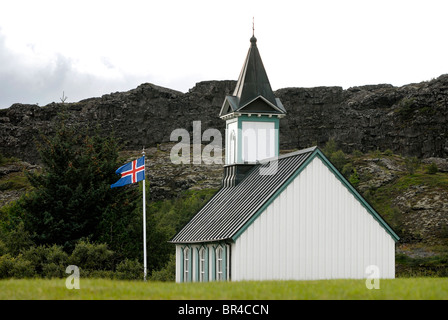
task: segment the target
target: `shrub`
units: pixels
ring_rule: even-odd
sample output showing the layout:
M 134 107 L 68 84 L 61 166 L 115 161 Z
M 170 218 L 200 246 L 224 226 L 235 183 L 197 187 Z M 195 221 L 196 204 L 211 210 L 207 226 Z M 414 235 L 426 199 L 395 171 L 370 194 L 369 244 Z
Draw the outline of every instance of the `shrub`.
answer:
M 329 156 L 333 153 L 337 151 L 337 145 L 334 139 L 329 139 L 326 144 L 322 151 L 323 151 L 326 156 L 328 157 Z
M 165 267 L 160 270 L 156 271 L 153 271 L 150 278 L 153 281 L 175 281 L 176 263 L 175 255 L 171 255 L 169 260 L 165 266 Z
M 62 278 L 68 275 L 65 274 L 65 268 L 67 268 L 63 265 L 58 264 L 54 263 L 47 263 L 42 266 L 42 276 L 46 278 Z
M 351 174 L 349 178 L 349 182 L 355 187 L 357 187 L 359 185 L 360 179 L 358 174 L 355 168 L 352 174 Z
M 7 253 L 8 251 L 8 250 L 5 244 L 1 239 L 0 241 L 0 256 L 1 256 Z
M 415 172 L 420 166 L 420 162 L 417 157 L 414 157 L 410 158 L 406 157 L 405 160 L 405 167 L 409 174 L 413 175 Z
M 346 156 L 344 152 L 342 150 L 338 150 L 330 155 L 329 158 L 329 159 L 338 170 L 342 170 L 344 166 L 347 162 Z
M 438 168 L 436 164 L 434 163 L 432 163 L 427 167 L 426 172 L 426 173 L 431 174 L 436 174 L 438 172 Z
M 134 280 L 143 279 L 143 265 L 137 260 L 133 260 L 125 259 L 117 265 L 116 270 L 115 276 L 117 279 L 126 280 Z
M 36 274 L 34 266 L 31 261 L 25 259 L 22 255 L 18 255 L 17 257 L 13 259 L 13 268 L 11 271 L 11 276 L 15 278 L 30 278 L 36 276 Z
M 359 150 L 355 149 L 354 151 L 353 149 L 352 155 L 355 157 L 360 157 L 364 154 Z
M 59 277 L 63 277 L 65 273 L 65 269 L 67 262 L 68 255 L 63 251 L 62 247 L 55 245 L 51 247 L 40 246 L 36 247 L 32 247 L 27 250 L 23 251 L 23 258 L 31 262 L 35 269 L 37 274 L 48 278 Z
M 10 277 L 11 271 L 12 270 L 14 266 L 14 262 L 13 259 L 10 254 L 6 254 L 1 256 L 0 257 L 0 279 L 6 278 Z
M 72 253 L 68 259 L 67 263 L 71 265 L 75 265 L 82 269 L 87 271 L 96 270 L 112 270 L 113 264 L 114 252 L 108 249 L 106 244 L 94 244 L 87 241 L 81 240 L 76 245 Z
M 342 169 L 342 172 L 341 172 L 344 176 L 345 178 L 350 177 L 350 176 L 354 171 L 353 165 L 350 163 L 348 163 L 344 165 Z
M 10 254 L 6 254 L 0 257 L 0 279 L 13 277 L 14 278 L 28 278 L 33 277 L 36 275 L 34 267 L 32 263 L 24 258 L 21 254 L 16 257 L 12 257 Z
M 20 222 L 16 227 L 9 231 L 5 232 L 4 240 L 4 244 L 8 251 L 11 255 L 16 256 L 23 250 L 33 245 L 31 238 L 29 233 L 25 230 L 23 222 Z

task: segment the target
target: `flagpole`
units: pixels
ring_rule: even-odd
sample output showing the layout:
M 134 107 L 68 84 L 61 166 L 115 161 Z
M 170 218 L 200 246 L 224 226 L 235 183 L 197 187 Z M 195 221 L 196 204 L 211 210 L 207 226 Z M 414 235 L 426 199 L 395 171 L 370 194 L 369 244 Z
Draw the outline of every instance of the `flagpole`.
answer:
M 145 178 L 143 181 L 143 241 L 144 267 L 144 281 L 146 281 L 147 273 L 147 260 L 146 239 L 146 192 L 145 188 L 146 182 L 146 165 L 145 163 L 144 170 Z M 143 156 L 145 156 L 145 152 L 144 147 L 142 152 Z

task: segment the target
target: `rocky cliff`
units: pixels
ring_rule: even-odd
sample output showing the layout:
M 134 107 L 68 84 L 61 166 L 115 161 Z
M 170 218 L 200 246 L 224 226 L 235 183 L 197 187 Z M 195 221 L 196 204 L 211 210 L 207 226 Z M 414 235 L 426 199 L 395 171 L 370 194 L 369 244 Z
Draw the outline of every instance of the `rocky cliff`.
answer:
M 323 145 L 332 137 L 346 153 L 356 149 L 363 151 L 391 149 L 394 153 L 408 156 L 448 158 L 448 74 L 431 81 L 397 87 L 385 84 L 355 87 L 344 90 L 340 87 L 288 88 L 278 90 L 274 93 L 281 99 L 288 113 L 280 122 L 280 140 L 282 149 L 299 149 L 316 144 Z M 0 152 L 7 156 L 14 156 L 33 163 L 38 161 L 34 140 L 40 133 L 51 134 L 55 117 L 63 110 L 67 111 L 68 123 L 76 123 L 85 126 L 102 128 L 105 133 L 113 133 L 121 139 L 126 149 L 137 150 L 143 147 L 155 147 L 159 144 L 169 142 L 171 132 L 178 127 L 192 131 L 193 121 L 201 121 L 202 131 L 208 128 L 224 129 L 224 122 L 218 116 L 224 97 L 233 92 L 236 81 L 207 81 L 198 83 L 187 94 L 150 84 L 143 84 L 129 92 L 119 92 L 68 104 L 53 103 L 42 107 L 34 105 L 15 104 L 9 108 L 0 110 Z

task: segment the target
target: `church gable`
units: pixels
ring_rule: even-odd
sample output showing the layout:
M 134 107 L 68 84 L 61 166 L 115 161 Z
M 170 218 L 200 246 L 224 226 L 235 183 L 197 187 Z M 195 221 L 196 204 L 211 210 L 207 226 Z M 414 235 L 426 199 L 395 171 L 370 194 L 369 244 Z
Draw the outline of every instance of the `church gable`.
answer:
M 341 184 L 337 188 L 344 188 L 353 196 L 353 200 L 358 202 L 373 218 L 390 236 L 394 241 L 398 241 L 399 237 L 380 215 L 376 211 L 359 193 L 337 169 L 333 165 L 317 147 L 314 151 L 302 164 L 276 192 L 264 204 L 251 218 L 232 238 L 234 242 L 266 208 L 288 187 L 315 158 L 320 159 L 321 161 L 329 171 Z M 317 196 L 324 194 L 322 193 L 317 193 Z M 335 193 L 338 191 L 334 190 L 332 191 Z M 320 200 L 317 197 L 316 202 Z
M 333 176 L 337 178 L 341 183 L 337 188 L 344 188 L 353 196 L 353 200 L 357 201 L 396 242 L 400 239 L 385 221 L 342 175 L 331 163 L 318 148 L 310 148 L 278 157 L 270 160 L 262 161 L 253 167 L 241 181 L 235 186 L 221 188 L 209 201 L 185 226 L 170 242 L 175 243 L 190 243 L 220 241 L 225 240 L 236 241 L 241 235 L 258 217 L 294 180 L 315 158 L 319 158 Z
M 238 109 L 238 101 L 237 97 L 231 96 L 226 96 L 226 97 L 222 106 L 220 112 L 219 116 L 221 117 L 232 113 Z
M 232 252 L 238 257 L 244 257 L 244 259 L 237 259 L 232 267 L 232 280 L 289 279 L 356 278 L 364 278 L 366 267 L 375 264 L 381 271 L 381 277 L 392 278 L 394 274 L 393 256 L 395 240 L 387 231 L 355 196 L 338 178 L 327 165 L 324 159 L 316 155 L 309 158 L 309 162 L 301 168 L 300 174 L 294 176 L 290 182 L 284 185 L 278 195 L 270 199 L 260 211 L 233 240 Z
M 273 105 L 268 101 L 261 96 L 259 96 L 244 106 L 238 109 L 239 112 L 244 113 L 276 113 L 282 113 L 282 111 L 277 107 Z

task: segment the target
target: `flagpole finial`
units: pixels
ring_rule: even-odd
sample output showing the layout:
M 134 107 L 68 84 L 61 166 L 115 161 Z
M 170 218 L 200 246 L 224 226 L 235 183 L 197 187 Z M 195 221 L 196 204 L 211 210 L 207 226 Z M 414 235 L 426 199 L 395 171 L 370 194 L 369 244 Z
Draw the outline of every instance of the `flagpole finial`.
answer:
M 145 155 L 145 147 L 143 147 L 142 154 Z

